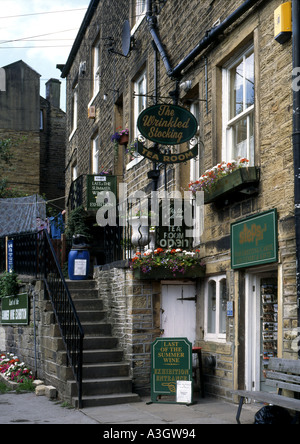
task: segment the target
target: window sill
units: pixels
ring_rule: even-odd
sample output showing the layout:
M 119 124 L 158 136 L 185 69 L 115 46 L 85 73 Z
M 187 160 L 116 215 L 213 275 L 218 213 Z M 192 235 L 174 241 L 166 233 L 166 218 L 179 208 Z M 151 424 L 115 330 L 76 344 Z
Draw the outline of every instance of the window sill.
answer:
M 141 162 L 144 158 L 145 157 L 139 156 L 137 157 L 127 164 L 126 169 L 128 171 L 133 168 Z
M 146 14 L 145 14 L 141 16 L 131 30 L 131 36 L 133 36 L 143 21 L 146 17 Z

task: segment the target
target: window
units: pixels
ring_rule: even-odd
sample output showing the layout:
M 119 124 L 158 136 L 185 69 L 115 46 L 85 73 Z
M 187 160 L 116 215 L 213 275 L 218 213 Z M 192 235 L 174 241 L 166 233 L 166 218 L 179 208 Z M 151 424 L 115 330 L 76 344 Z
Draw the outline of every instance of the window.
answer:
M 74 164 L 73 162 L 72 169 L 72 180 L 73 182 L 76 181 L 77 177 L 78 179 L 78 166 L 76 161 Z
M 40 131 L 43 131 L 44 129 L 44 115 L 43 110 L 40 110 Z
M 222 342 L 226 341 L 226 330 L 227 308 L 228 297 L 226 283 L 226 277 L 224 276 L 210 278 L 206 283 L 205 290 L 205 340 L 209 340 L 218 342 Z
M 197 158 L 191 159 L 190 164 L 190 181 L 193 182 L 199 179 L 200 175 L 200 154 L 201 146 L 199 142 L 199 154 Z M 198 124 L 200 121 L 200 108 L 198 98 L 191 104 L 190 111 L 193 114 L 197 120 Z M 196 137 L 200 138 L 199 130 L 199 126 L 197 132 Z M 192 149 L 194 145 L 190 144 L 190 148 Z
M 133 30 L 132 28 L 132 33 L 134 33 L 137 28 L 140 24 L 144 18 L 146 13 L 147 4 L 146 0 L 132 0 L 132 24 Z
M 71 122 L 72 132 L 70 138 L 72 137 L 77 128 L 78 114 L 78 84 L 77 82 L 73 88 L 72 95 L 71 113 L 71 117 L 72 121 Z
M 99 172 L 99 159 L 100 145 L 100 141 L 99 136 L 96 136 L 92 141 L 92 174 L 98 174 Z
M 93 79 L 92 92 L 92 96 L 94 97 L 99 93 L 100 89 L 100 40 L 97 40 L 97 41 L 93 47 Z
M 144 71 L 140 77 L 134 82 L 134 137 L 137 138 L 140 134 L 138 130 L 137 123 L 138 118 L 141 112 L 145 109 L 146 109 L 147 102 L 146 98 L 147 90 L 147 84 L 146 71 Z
M 254 118 L 255 96 L 255 85 L 254 54 L 253 47 L 251 47 L 223 69 L 223 160 L 228 160 L 246 157 L 250 160 L 250 165 L 254 166 L 255 162 L 254 151 Z
M 142 74 L 134 81 L 133 86 L 134 97 L 133 116 L 133 139 L 137 139 L 140 134 L 138 130 L 137 123 L 138 118 L 141 112 L 145 109 L 147 105 L 147 101 L 146 97 L 147 93 L 147 79 L 146 70 L 144 70 Z M 127 165 L 127 170 L 131 168 L 141 161 L 144 158 L 136 153 L 136 157 Z

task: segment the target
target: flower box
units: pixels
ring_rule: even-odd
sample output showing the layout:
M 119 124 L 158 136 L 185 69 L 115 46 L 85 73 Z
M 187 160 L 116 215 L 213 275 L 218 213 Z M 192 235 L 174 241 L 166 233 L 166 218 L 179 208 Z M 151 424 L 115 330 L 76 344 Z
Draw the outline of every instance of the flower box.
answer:
M 154 267 L 151 271 L 147 273 L 143 273 L 141 269 L 134 269 L 133 272 L 134 278 L 138 280 L 153 280 L 157 281 L 162 280 L 173 280 L 192 279 L 203 278 L 205 275 L 205 266 L 199 265 L 189 267 L 184 273 L 177 272 L 173 273 L 170 269 L 163 267 Z
M 257 192 L 257 186 L 260 180 L 260 169 L 257 167 L 248 167 L 246 168 L 240 168 L 225 176 L 217 181 L 213 187 L 208 191 L 204 191 L 204 203 L 208 204 L 227 197 L 231 194 L 239 192 L 248 195 L 250 195 Z

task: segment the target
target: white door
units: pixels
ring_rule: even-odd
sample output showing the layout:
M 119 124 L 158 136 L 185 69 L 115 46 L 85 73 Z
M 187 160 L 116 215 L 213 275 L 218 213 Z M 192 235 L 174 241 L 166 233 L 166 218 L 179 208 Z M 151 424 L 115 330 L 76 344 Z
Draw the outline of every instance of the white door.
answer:
M 178 338 L 182 337 L 187 338 L 194 346 L 196 339 L 196 284 L 182 285 L 162 285 L 162 299 L 161 322 L 161 328 L 163 331 L 162 337 L 171 338 L 173 337 Z

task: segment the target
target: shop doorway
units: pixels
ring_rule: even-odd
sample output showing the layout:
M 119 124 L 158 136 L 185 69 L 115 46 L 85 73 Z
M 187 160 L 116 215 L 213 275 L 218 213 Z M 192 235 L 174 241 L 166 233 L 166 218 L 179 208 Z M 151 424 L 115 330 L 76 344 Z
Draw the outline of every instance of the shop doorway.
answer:
M 278 279 L 277 272 L 269 272 L 261 274 L 250 274 L 246 275 L 246 300 L 245 331 L 246 335 L 245 372 L 245 376 L 246 390 L 269 391 L 275 390 L 266 385 L 266 371 L 270 357 L 277 357 L 278 349 Z
M 197 300 L 196 293 L 196 284 L 175 284 L 170 285 L 162 285 L 161 323 L 161 328 L 163 332 L 162 337 L 182 337 L 187 338 L 194 346 L 196 339 L 196 304 Z

